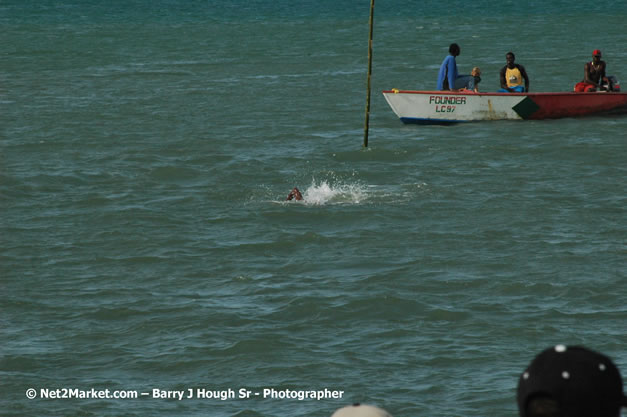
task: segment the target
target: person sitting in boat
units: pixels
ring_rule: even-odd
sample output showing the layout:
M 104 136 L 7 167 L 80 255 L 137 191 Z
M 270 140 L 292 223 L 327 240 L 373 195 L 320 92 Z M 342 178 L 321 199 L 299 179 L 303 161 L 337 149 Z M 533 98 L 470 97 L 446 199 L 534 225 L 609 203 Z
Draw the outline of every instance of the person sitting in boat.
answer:
M 294 187 L 288 195 L 286 199 L 286 201 L 289 201 L 294 199 L 297 200 L 303 200 L 302 194 L 301 193 L 297 187 Z
M 497 92 L 514 92 L 521 93 L 529 91 L 529 79 L 524 66 L 515 63 L 515 56 L 513 52 L 508 52 L 506 55 L 506 60 L 507 64 L 500 70 L 500 81 L 501 89 Z M 524 80 L 524 88 L 523 85 L 523 78 Z
M 458 44 L 452 43 L 449 47 L 449 54 L 442 62 L 438 75 L 437 86 L 437 90 L 457 91 L 461 88 L 465 86 L 465 81 L 467 76 L 459 76 L 456 63 L 456 56 L 460 55 L 461 50 Z
M 573 91 L 580 92 L 593 92 L 598 90 L 605 91 L 613 91 L 613 77 L 607 77 L 605 72 L 606 70 L 606 61 L 601 60 L 602 54 L 600 50 L 596 49 L 592 53 L 593 58 L 591 62 L 586 63 L 584 69 L 584 80 L 576 84 Z
M 465 78 L 464 85 L 459 91 L 471 91 L 477 93 L 479 92 L 478 85 L 481 80 L 481 71 L 479 67 L 474 67 L 472 70 L 471 75 L 467 76 L 461 76 Z

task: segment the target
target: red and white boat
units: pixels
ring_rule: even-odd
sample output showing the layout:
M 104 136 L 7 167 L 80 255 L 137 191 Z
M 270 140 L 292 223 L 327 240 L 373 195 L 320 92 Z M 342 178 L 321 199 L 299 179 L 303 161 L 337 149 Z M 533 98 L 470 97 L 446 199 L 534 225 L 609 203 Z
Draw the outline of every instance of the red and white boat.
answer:
M 487 93 L 435 91 L 393 90 L 383 91 L 384 98 L 403 123 L 412 124 L 448 124 L 462 122 L 494 120 L 526 120 L 551 119 L 603 114 L 627 114 L 627 93 L 615 92 L 592 92 L 582 93 L 576 92 L 534 93 Z

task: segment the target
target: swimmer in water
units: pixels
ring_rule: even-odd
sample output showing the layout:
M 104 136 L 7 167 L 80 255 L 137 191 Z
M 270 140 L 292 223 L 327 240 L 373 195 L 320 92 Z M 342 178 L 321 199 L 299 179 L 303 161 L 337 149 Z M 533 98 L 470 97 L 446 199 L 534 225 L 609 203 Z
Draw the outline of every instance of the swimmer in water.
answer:
M 303 200 L 302 194 L 301 193 L 297 187 L 294 187 L 288 195 L 286 201 L 293 200 L 291 199 L 299 200 Z

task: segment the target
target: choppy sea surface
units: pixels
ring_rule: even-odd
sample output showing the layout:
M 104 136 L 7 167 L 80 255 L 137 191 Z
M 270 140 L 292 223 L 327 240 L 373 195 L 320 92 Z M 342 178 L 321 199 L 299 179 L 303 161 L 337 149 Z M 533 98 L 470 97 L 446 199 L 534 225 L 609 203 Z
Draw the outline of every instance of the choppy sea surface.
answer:
M 569 1 L 544 2 L 378 1 L 375 7 L 372 96 L 368 149 L 362 147 L 366 90 L 369 1 L 93 1 L 11 0 L 0 3 L 2 61 L 0 71 L 0 407 L 2 416 L 330 416 L 335 409 L 353 402 L 376 404 L 396 416 L 517 416 L 515 389 L 519 374 L 538 352 L 554 344 L 584 345 L 609 355 L 627 375 L 627 117 L 595 117 L 541 121 L 477 123 L 445 127 L 402 126 L 379 92 L 385 88 L 432 89 L 450 42 L 460 43 L 459 71 L 483 68 L 482 91 L 496 91 L 505 53 L 511 50 L 530 75 L 532 91 L 569 91 L 580 78 L 593 49 L 602 49 L 610 73 L 627 81 L 627 3 L 612 0 L 595 9 Z M 264 398 L 264 389 L 300 392 L 316 390 L 343 391 L 341 398 L 310 399 Z M 44 398 L 93 390 L 139 392 L 139 398 Z M 194 392 L 194 399 L 153 398 L 153 390 Z M 200 398 L 197 390 L 217 394 L 250 390 L 250 398 Z M 301 189 L 304 201 L 284 201 L 293 186 Z

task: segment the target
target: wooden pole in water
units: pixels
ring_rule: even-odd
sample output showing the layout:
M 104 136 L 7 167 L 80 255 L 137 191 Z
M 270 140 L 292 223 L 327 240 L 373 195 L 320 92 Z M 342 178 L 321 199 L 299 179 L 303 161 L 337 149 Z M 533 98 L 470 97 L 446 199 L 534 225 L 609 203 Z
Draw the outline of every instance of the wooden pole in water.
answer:
M 367 83 L 367 98 L 365 114 L 364 139 L 363 146 L 368 148 L 369 113 L 370 115 L 371 88 L 372 57 L 373 41 L 373 30 L 374 8 L 375 0 L 371 0 L 370 8 L 369 29 L 369 37 L 368 60 Z

